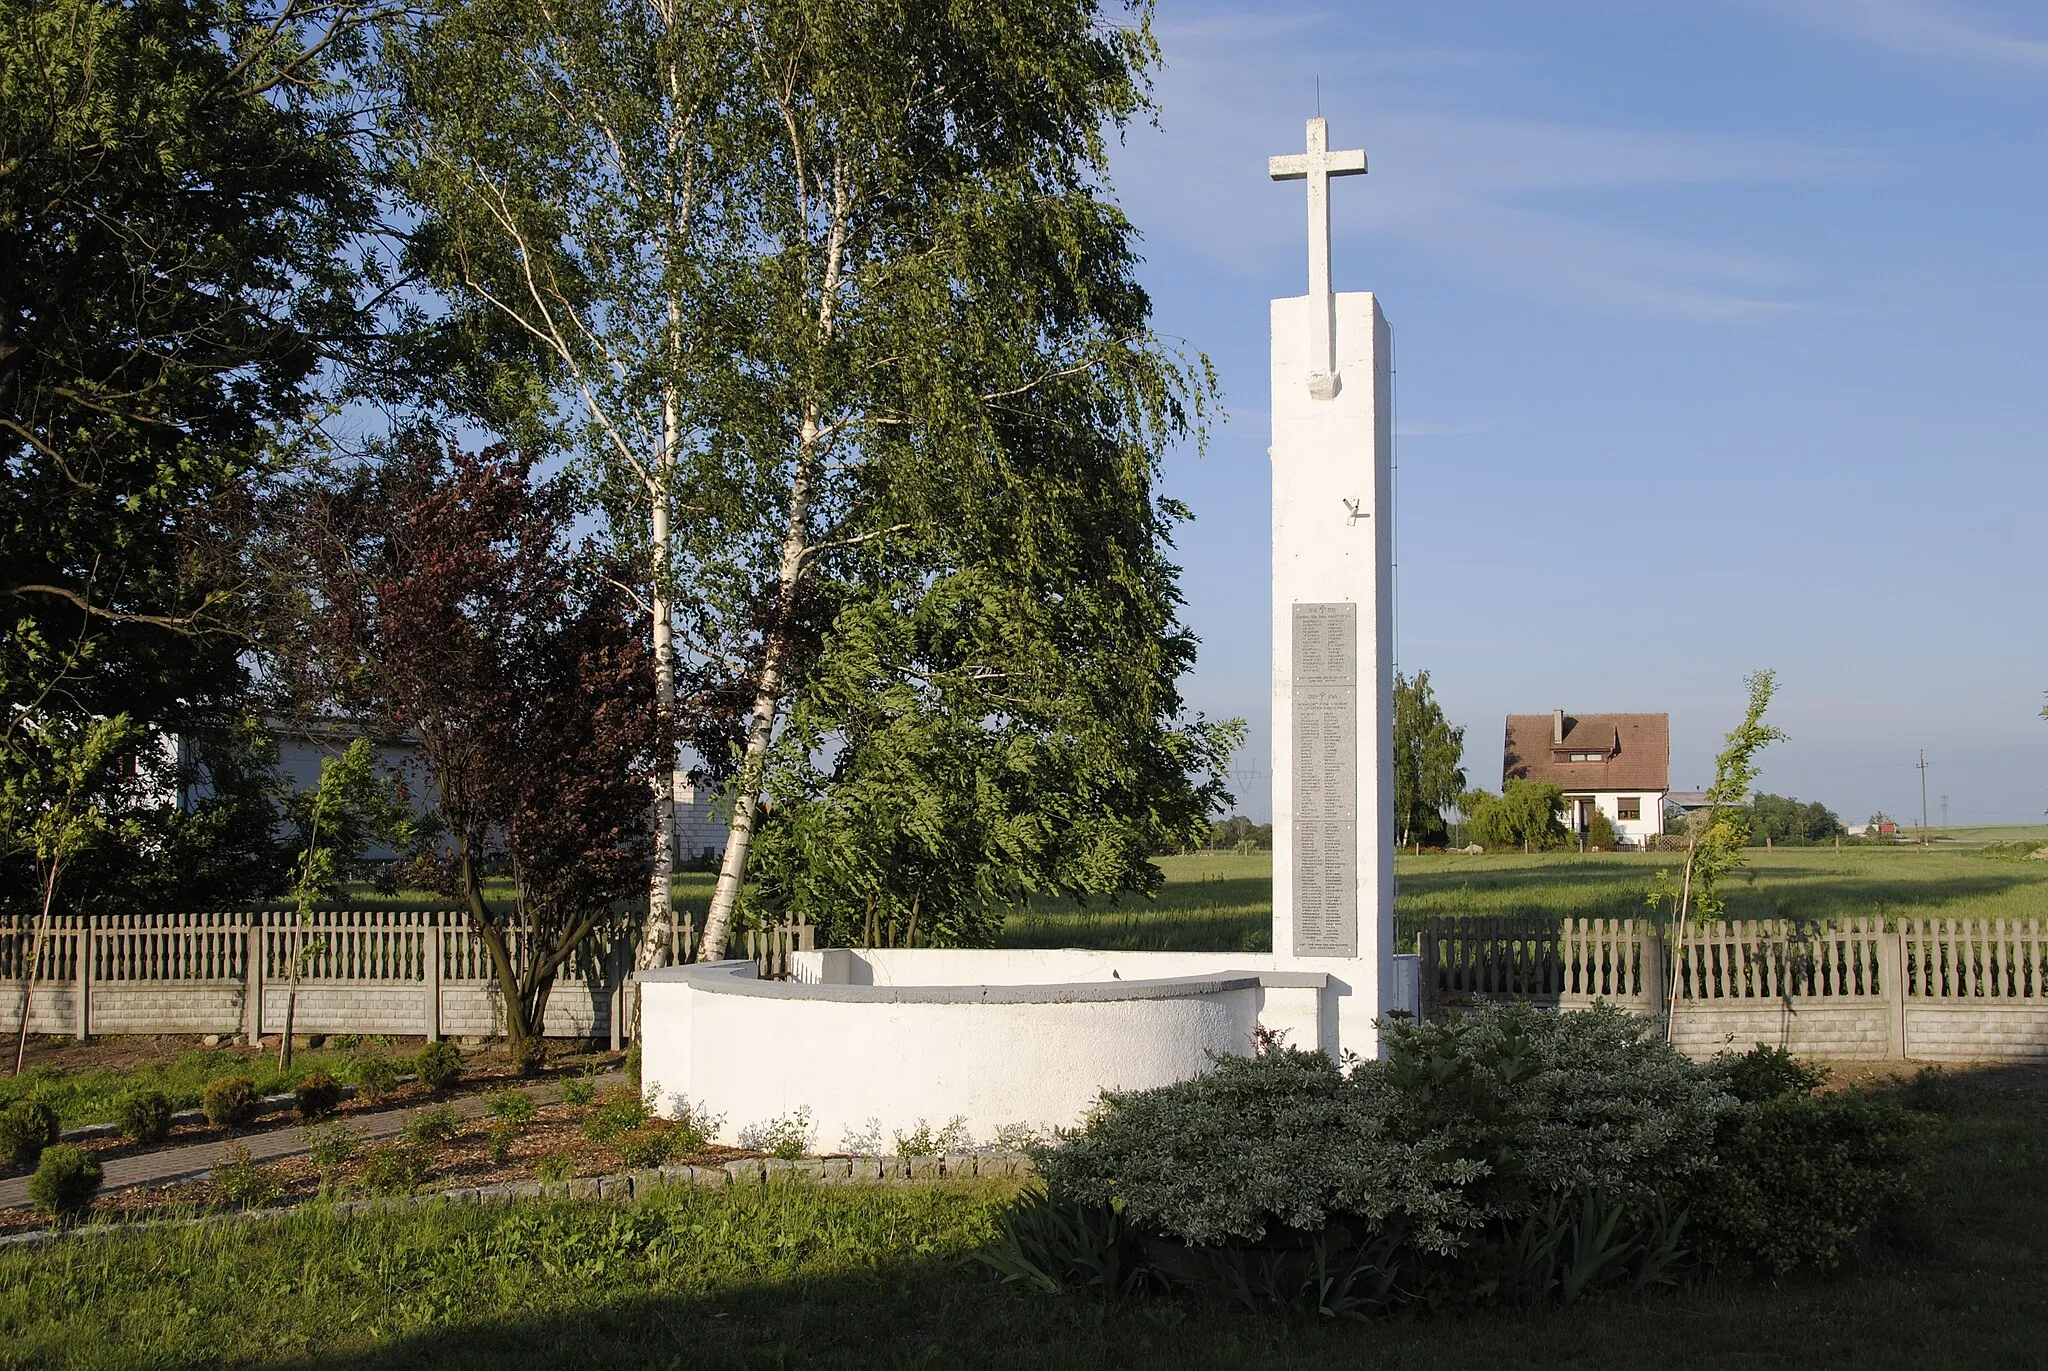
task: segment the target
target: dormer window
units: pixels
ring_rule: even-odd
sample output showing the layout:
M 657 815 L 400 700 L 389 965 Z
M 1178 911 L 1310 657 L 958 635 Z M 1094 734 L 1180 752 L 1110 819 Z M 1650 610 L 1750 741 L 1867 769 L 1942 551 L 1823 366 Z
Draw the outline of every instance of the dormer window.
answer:
M 1568 759 L 1572 762 L 1596 762 L 1606 760 L 1608 754 L 1597 752 L 1576 752 L 1570 754 Z

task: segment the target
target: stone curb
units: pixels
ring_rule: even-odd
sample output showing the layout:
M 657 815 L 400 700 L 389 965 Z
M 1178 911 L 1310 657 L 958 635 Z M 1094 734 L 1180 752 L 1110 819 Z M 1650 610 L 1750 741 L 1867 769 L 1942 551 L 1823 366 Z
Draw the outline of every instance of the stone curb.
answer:
M 935 1180 L 1027 1176 L 1035 1173 L 1029 1158 L 1017 1152 L 876 1158 L 743 1159 L 721 1165 L 676 1165 L 556 1182 L 528 1181 L 332 1203 L 321 1211 L 337 1215 L 369 1214 L 440 1204 L 507 1205 L 525 1201 L 595 1200 L 616 1202 L 648 1197 L 675 1186 L 690 1185 L 712 1188 L 776 1182 L 839 1185 L 928 1183 Z M 310 1206 L 304 1205 L 179 1218 L 37 1230 L 0 1237 L 0 1251 L 38 1247 L 63 1239 L 212 1224 L 273 1220 L 307 1212 Z

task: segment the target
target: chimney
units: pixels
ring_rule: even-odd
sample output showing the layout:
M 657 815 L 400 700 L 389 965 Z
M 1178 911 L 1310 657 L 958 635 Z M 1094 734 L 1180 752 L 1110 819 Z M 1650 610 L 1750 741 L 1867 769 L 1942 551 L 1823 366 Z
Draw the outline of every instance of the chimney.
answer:
M 1560 745 L 1564 742 L 1565 726 L 1565 713 L 1561 708 L 1553 710 L 1552 721 L 1552 740 L 1553 746 Z

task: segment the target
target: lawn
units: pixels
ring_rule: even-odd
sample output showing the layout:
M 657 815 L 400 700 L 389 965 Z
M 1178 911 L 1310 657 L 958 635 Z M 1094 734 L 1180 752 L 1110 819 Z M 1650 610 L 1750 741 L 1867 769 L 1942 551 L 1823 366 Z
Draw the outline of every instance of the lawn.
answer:
M 229 1047 L 191 1048 L 173 1053 L 154 1053 L 155 1040 L 113 1038 L 83 1045 L 67 1039 L 38 1039 L 32 1068 L 19 1077 L 0 1077 L 0 1108 L 19 1097 L 36 1095 L 54 1106 L 66 1128 L 113 1120 L 116 1098 L 130 1090 L 161 1090 L 181 1109 L 197 1106 L 207 1082 L 226 1075 L 248 1076 L 262 1094 L 288 1091 L 305 1074 L 319 1070 L 345 1079 L 350 1062 L 363 1052 L 392 1055 L 417 1050 L 417 1039 L 398 1046 L 372 1044 L 352 1050 L 298 1049 L 289 1072 L 278 1071 L 275 1050 L 256 1052 Z
M 1965 848 L 1853 848 L 1751 849 L 1746 865 L 1723 883 L 1731 918 L 1872 916 L 2037 918 L 2048 916 L 2048 861 L 1996 860 Z M 1001 942 L 1014 947 L 1079 946 L 1137 950 L 1236 951 L 1270 947 L 1271 854 L 1250 854 L 1203 854 L 1159 859 L 1168 881 L 1157 901 L 1128 898 L 1112 906 L 1079 907 L 1067 901 L 1038 902 L 1010 912 Z M 1671 853 L 1509 854 L 1399 856 L 1396 860 L 1396 910 L 1401 946 L 1413 948 L 1415 930 L 1425 919 L 1479 915 L 1543 917 L 1644 917 L 1660 872 L 1677 872 L 1681 858 Z
M 2047 1319 L 2048 1113 L 2038 1101 L 2039 1073 L 2015 1072 L 1949 1091 L 1951 1105 L 1927 1125 L 1929 1204 L 1913 1251 L 1872 1253 L 1858 1270 L 1768 1286 L 1724 1282 L 1664 1295 L 1601 1300 L 1566 1310 L 1406 1318 L 1373 1325 L 1316 1323 L 1163 1299 L 1110 1309 L 1088 1296 L 1043 1297 L 996 1284 L 969 1260 L 1006 1191 L 990 1182 L 841 1190 L 794 1183 L 717 1192 L 675 1189 L 626 1209 L 577 1203 L 501 1210 L 437 1206 L 356 1218 L 315 1211 L 276 1221 L 84 1238 L 34 1252 L 0 1254 L 0 1365 L 66 1368 L 280 1364 L 337 1368 L 630 1366 L 677 1367 L 1413 1368 L 1839 1366 L 1868 1371 L 2041 1366 L 2040 1331 Z

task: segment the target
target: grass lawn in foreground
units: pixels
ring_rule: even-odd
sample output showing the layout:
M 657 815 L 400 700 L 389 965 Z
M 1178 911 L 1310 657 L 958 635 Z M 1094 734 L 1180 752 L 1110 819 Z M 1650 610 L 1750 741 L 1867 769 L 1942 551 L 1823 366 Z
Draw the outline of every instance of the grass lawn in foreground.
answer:
M 2048 917 L 2048 861 L 1996 860 L 1960 848 L 1816 848 L 1749 849 L 1747 864 L 1724 881 L 1730 918 L 1809 918 L 1841 916 L 2011 918 Z M 1039 901 L 1009 913 L 1001 945 L 1016 947 L 1098 947 L 1124 950 L 1255 951 L 1270 947 L 1271 855 L 1220 853 L 1160 858 L 1168 883 L 1156 902 L 1128 897 L 1113 906 L 1080 907 L 1068 901 Z M 1533 854 L 1397 856 L 1397 914 L 1401 946 L 1413 949 L 1415 929 L 1427 918 L 1512 915 L 1548 919 L 1572 917 L 1644 917 L 1660 872 L 1678 873 L 1683 857 L 1667 853 Z
M 1592 1301 L 1566 1310 L 1407 1317 L 1370 1325 L 1335 1324 L 1164 1299 L 1113 1309 L 1086 1295 L 1044 1297 L 996 1284 L 966 1256 L 987 1237 L 992 1209 L 1008 1192 L 989 1183 L 835 1189 L 799 1183 L 718 1192 L 675 1189 L 626 1209 L 590 1203 L 510 1208 L 429 1207 L 362 1218 L 311 1212 L 290 1219 L 73 1239 L 38 1251 L 0 1254 L 0 1365 L 64 1368 L 278 1364 L 343 1368 L 763 1367 L 1298 1368 L 1715 1368 L 1756 1365 L 1922 1371 L 1937 1367 L 2038 1367 L 2048 1312 L 2048 1122 L 2037 1070 L 1983 1073 L 1925 1125 L 1929 1201 L 1912 1251 L 1872 1253 L 1856 1270 L 1768 1285 L 1722 1281 L 1680 1292 Z

